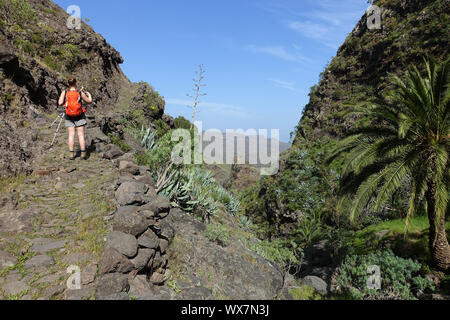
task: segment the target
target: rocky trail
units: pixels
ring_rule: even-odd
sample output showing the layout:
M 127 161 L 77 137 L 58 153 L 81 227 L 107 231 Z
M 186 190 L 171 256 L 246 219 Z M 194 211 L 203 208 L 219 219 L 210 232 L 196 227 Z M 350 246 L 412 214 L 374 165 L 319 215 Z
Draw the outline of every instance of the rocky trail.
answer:
M 65 142 L 66 134 L 62 127 L 54 147 L 37 158 L 33 165 L 33 174 L 28 177 L 20 177 L 2 186 L 2 207 L 0 213 L 0 287 L 1 296 L 6 299 L 33 299 L 72 298 L 73 292 L 67 291 L 66 281 L 69 276 L 66 272 L 68 265 L 79 265 L 82 271 L 82 284 L 87 288 L 92 287 L 97 271 L 99 259 L 104 245 L 104 238 L 108 231 L 107 217 L 115 210 L 114 197 L 114 184 L 119 174 L 114 164 L 107 160 L 101 159 L 97 153 L 92 153 L 87 161 L 81 161 L 79 157 L 74 161 L 68 161 Z M 55 129 L 43 129 L 40 133 L 43 142 L 50 144 Z M 86 289 L 83 298 L 92 297 L 92 292 Z
M 127 300 L 132 299 L 155 300 L 184 299 L 196 300 L 211 299 L 271 299 L 280 297 L 283 285 L 282 275 L 272 264 L 247 248 L 245 244 L 252 236 L 239 229 L 231 217 L 222 217 L 234 232 L 230 246 L 224 247 L 205 238 L 205 224 L 176 208 L 172 208 L 169 200 L 156 194 L 153 180 L 148 169 L 137 165 L 132 152 L 124 154 L 117 146 L 110 144 L 107 138 L 93 122 L 87 130 L 87 141 L 93 150 L 85 162 L 78 157 L 74 162 L 68 159 L 65 127 L 61 130 L 53 147 L 37 156 L 32 164 L 32 174 L 3 180 L 0 189 L 0 299 L 17 300 L 55 299 L 74 300 L 96 299 L 101 300 Z M 35 148 L 47 150 L 56 128 L 49 128 L 54 116 L 42 117 Z M 67 287 L 68 267 L 78 266 L 81 273 L 81 288 L 73 290 Z

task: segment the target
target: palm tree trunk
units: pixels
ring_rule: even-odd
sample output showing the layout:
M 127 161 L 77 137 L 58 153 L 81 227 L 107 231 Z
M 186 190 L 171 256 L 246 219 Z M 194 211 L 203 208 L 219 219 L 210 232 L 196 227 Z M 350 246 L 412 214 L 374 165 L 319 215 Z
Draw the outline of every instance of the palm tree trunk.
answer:
M 446 236 L 445 221 L 445 215 L 441 218 L 439 222 L 439 226 L 436 231 L 437 220 L 435 207 L 436 203 L 435 194 L 436 187 L 434 183 L 428 183 L 428 189 L 426 193 L 427 205 L 427 209 L 430 227 L 429 232 L 429 246 L 433 262 L 439 269 L 446 270 L 450 270 L 450 247 Z

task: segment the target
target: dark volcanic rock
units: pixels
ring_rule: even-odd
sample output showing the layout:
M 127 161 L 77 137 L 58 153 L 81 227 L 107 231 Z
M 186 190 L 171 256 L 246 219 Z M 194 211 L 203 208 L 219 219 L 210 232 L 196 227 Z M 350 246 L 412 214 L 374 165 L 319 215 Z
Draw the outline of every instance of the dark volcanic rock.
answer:
M 114 231 L 120 231 L 134 236 L 138 236 L 145 232 L 150 224 L 147 221 L 143 216 L 138 214 L 132 210 L 119 210 L 115 213 L 114 220 Z
M 95 287 L 95 296 L 97 300 L 102 300 L 116 294 L 119 294 L 123 292 L 128 292 L 129 288 L 128 276 L 123 274 L 117 273 L 110 274 L 106 274 L 101 276 L 98 280 Z
M 127 181 L 120 185 L 115 194 L 117 201 L 120 206 L 133 205 L 137 205 L 145 203 L 145 194 L 148 190 L 145 184 L 137 182 L 129 182 Z
M 123 255 L 114 248 L 109 247 L 104 250 L 101 260 L 99 273 L 102 275 L 108 273 L 128 273 L 134 269 L 133 263 Z
M 157 215 L 159 215 L 163 213 L 169 213 L 171 206 L 170 200 L 168 198 L 160 196 L 157 196 L 156 198 L 152 200 L 141 209 L 146 209 L 151 211 L 155 213 Z
M 106 247 L 110 247 L 115 249 L 122 254 L 130 258 L 135 257 L 137 253 L 138 245 L 136 238 L 132 235 L 117 231 L 113 231 L 107 238 Z
M 137 256 L 133 259 L 132 258 L 131 262 L 136 270 L 140 270 L 146 267 L 151 259 L 153 258 L 155 254 L 155 250 L 153 249 L 144 248 L 140 248 L 139 247 Z
M 157 249 L 159 246 L 160 239 L 159 238 L 153 231 L 149 229 L 143 234 L 138 238 L 138 242 L 139 246 L 151 249 Z

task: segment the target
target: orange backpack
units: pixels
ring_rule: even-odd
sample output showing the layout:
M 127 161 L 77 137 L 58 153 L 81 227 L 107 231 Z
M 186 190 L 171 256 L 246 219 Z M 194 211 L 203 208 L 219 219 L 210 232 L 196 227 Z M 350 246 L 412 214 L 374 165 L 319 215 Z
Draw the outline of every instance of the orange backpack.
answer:
M 66 114 L 70 117 L 76 117 L 80 116 L 87 111 L 86 110 L 86 109 L 82 107 L 82 100 L 81 93 L 77 91 L 66 91 L 65 100 L 65 108 Z

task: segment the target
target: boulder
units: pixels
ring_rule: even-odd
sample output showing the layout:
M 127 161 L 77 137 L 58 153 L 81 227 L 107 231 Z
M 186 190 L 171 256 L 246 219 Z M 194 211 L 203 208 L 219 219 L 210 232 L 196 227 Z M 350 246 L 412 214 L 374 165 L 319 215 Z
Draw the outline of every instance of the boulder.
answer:
M 101 152 L 103 153 L 103 158 L 105 159 L 112 160 L 116 159 L 124 154 L 122 150 L 118 147 L 115 145 L 108 145 L 105 151 Z
M 162 254 L 158 251 L 157 251 L 152 261 L 150 261 L 149 266 L 150 269 L 155 270 L 162 268 L 165 268 L 167 265 L 168 260 L 166 255 L 164 254 Z
M 151 259 L 153 258 L 155 254 L 155 250 L 153 249 L 144 248 L 140 248 L 139 247 L 137 256 L 133 259 L 132 258 L 131 262 L 134 266 L 134 269 L 139 270 L 140 270 L 146 267 Z
M 143 183 L 150 187 L 150 186 L 154 188 L 155 187 L 155 183 L 152 177 L 148 174 L 146 174 L 139 176 L 135 177 L 135 180 L 139 182 Z M 142 175 L 142 170 L 141 173 Z
M 130 286 L 129 295 L 138 298 L 153 294 L 152 288 L 148 280 L 146 275 L 137 275 L 137 276 L 130 280 L 129 281 Z
M 101 258 L 99 274 L 101 275 L 109 273 L 128 273 L 134 269 L 134 264 L 128 259 L 123 255 L 115 249 L 108 246 L 104 251 Z
M 145 204 L 145 209 L 153 212 L 157 215 L 161 214 L 162 213 L 166 213 L 170 212 L 171 206 L 170 200 L 166 197 L 158 196 L 152 200 L 146 205 Z
M 123 183 L 128 182 L 134 182 L 136 181 L 133 177 L 129 176 L 120 176 L 115 186 L 115 190 L 117 190 Z
M 328 286 L 326 282 L 320 278 L 315 276 L 305 276 L 301 281 L 302 284 L 307 285 L 311 287 L 320 294 L 323 295 L 327 295 L 328 293 Z
M 150 249 L 157 249 L 159 246 L 160 240 L 159 238 L 152 230 L 148 229 L 147 231 L 138 238 L 138 242 L 139 246 Z
M 129 174 L 135 176 L 135 175 L 139 175 L 140 173 L 139 167 L 135 164 L 131 162 L 127 161 L 120 161 L 119 164 L 119 169 L 121 174 Z
M 117 294 L 128 291 L 129 287 L 128 276 L 123 274 L 117 273 L 107 274 L 103 275 L 99 278 L 95 287 L 95 298 L 98 300 L 102 300 L 112 295 Z
M 146 219 L 146 218 L 140 215 L 135 212 L 133 207 L 127 207 L 130 209 L 119 209 L 114 216 L 113 225 L 113 231 L 120 231 L 134 236 L 138 236 L 145 232 L 148 228 L 149 224 Z
M 138 248 L 138 243 L 136 239 L 133 235 L 128 234 L 118 231 L 114 231 L 109 234 L 107 238 L 106 247 L 114 248 L 120 253 L 130 258 L 132 258 L 136 256 Z
M 160 229 L 159 235 L 171 242 L 175 235 L 175 233 L 174 229 L 169 222 L 163 220 L 160 225 L 159 227 Z
M 160 251 L 161 253 L 165 253 L 169 245 L 169 241 L 165 239 L 160 239 L 159 246 Z
M 100 128 L 98 126 L 90 128 L 86 132 L 86 145 L 90 148 L 95 149 L 100 152 L 108 152 L 114 150 L 107 156 L 102 156 L 106 159 L 115 159 L 112 155 L 116 152 L 118 148 L 114 145 L 110 145 L 111 139 L 102 132 Z M 119 150 L 123 154 L 119 148 L 118 152 Z
M 138 182 L 129 182 L 127 181 L 120 185 L 120 187 L 116 190 L 115 195 L 117 201 L 120 206 L 133 205 L 137 205 L 145 203 L 145 195 L 149 188 L 145 186 L 145 184 Z
M 164 274 L 158 272 L 154 272 L 151 276 L 149 280 L 150 282 L 151 283 L 155 285 L 161 285 L 164 281 L 165 277 Z

